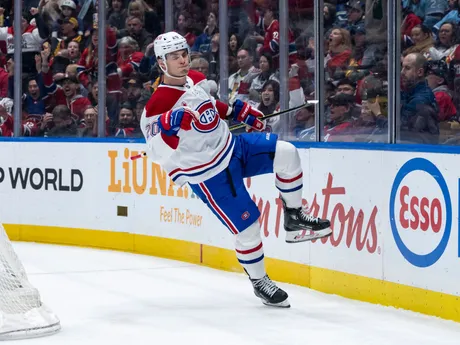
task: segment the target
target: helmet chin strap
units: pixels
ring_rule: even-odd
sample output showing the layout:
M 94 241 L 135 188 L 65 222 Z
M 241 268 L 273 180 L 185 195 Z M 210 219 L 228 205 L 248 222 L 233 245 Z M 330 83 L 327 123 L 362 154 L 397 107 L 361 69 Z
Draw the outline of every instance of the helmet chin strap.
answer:
M 167 66 L 165 63 L 165 68 L 163 69 L 164 68 L 160 65 L 159 65 L 161 69 L 164 73 L 164 74 L 170 78 L 178 80 L 181 80 L 187 76 L 187 75 L 180 77 L 172 76 L 167 70 Z

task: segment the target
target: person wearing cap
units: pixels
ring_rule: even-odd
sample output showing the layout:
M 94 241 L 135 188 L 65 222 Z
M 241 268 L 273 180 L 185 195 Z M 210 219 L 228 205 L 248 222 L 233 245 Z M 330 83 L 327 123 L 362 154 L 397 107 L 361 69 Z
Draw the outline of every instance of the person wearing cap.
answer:
M 79 24 L 78 20 L 74 17 L 66 17 L 63 19 L 58 21 L 59 27 L 55 27 L 60 32 L 53 31 L 51 40 L 52 46 L 52 51 L 54 52 L 54 56 L 58 54 L 60 50 L 67 49 L 69 42 L 75 42 L 79 44 L 80 48 L 82 48 L 83 42 L 81 34 L 79 34 Z
M 70 18 L 74 17 L 75 19 L 78 16 L 76 3 L 72 0 L 62 0 L 60 7 L 61 11 L 62 19 Z
M 345 28 L 351 32 L 352 32 L 354 28 L 360 26 L 364 28 L 364 20 L 363 18 L 364 14 L 365 4 L 363 0 L 351 0 L 346 4 L 346 8 L 348 12 L 348 19 L 347 24 Z
M 351 111 L 354 103 L 354 96 L 343 93 L 337 93 L 337 94 L 328 98 L 328 102 L 330 106 L 330 118 L 328 124 L 324 128 L 325 137 L 323 141 L 349 141 L 349 138 L 343 136 L 350 135 L 353 127 L 353 123 L 351 115 Z
M 353 101 L 351 105 L 350 113 L 352 118 L 357 118 L 359 117 L 361 112 L 361 108 L 359 104 L 356 103 L 356 83 L 347 78 L 344 78 L 338 82 L 336 89 L 336 95 L 342 93 L 350 96 L 353 97 Z
M 428 86 L 431 88 L 434 94 L 439 108 L 438 117 L 439 121 L 447 121 L 456 115 L 457 111 L 453 101 L 452 93 L 448 86 L 449 70 L 446 62 L 442 60 L 436 61 L 428 61 L 426 68 L 426 78 Z
M 351 57 L 349 64 L 349 68 L 346 73 L 346 77 L 356 82 L 360 80 L 370 73 L 370 69 L 383 59 L 386 47 L 386 43 L 382 44 L 372 42 L 368 42 L 364 25 L 354 26 L 351 32 L 353 45 Z
M 53 78 L 53 75 L 50 70 L 46 65 L 46 61 L 42 62 L 42 74 L 46 92 L 49 97 L 48 99 L 50 103 L 68 106 L 74 119 L 78 125 L 84 125 L 84 118 L 83 114 L 86 107 L 92 103 L 88 99 L 79 93 L 79 82 L 76 77 L 65 74 L 62 80 L 62 86 L 57 85 Z
M 137 78 L 130 78 L 126 84 L 127 94 L 127 98 L 126 102 L 130 104 L 133 109 L 135 108 L 137 103 L 142 96 L 149 96 L 149 94 L 147 90 L 143 89 L 143 85 L 141 81 Z

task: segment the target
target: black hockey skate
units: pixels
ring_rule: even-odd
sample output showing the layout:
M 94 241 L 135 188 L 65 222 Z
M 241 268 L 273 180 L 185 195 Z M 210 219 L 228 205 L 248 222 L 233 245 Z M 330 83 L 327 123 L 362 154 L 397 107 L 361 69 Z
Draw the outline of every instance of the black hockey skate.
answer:
M 249 279 L 253 285 L 255 295 L 260 298 L 265 305 L 270 306 L 286 308 L 289 308 L 290 306 L 288 299 L 288 294 L 282 289 L 277 287 L 275 283 L 266 275 L 260 279 Z
M 321 219 L 310 215 L 305 212 L 302 207 L 298 208 L 287 208 L 284 200 L 281 198 L 283 202 L 284 216 L 284 227 L 286 231 L 286 243 L 295 243 L 308 241 L 329 236 L 333 233 L 330 227 L 330 221 L 325 219 Z

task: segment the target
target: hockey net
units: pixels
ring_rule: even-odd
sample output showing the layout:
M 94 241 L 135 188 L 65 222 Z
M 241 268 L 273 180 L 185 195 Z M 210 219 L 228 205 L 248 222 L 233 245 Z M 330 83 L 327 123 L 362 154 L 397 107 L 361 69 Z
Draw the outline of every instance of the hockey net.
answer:
M 57 316 L 52 313 L 42 302 L 39 292 L 29 281 L 24 268 L 18 257 L 14 251 L 11 243 L 2 225 L 0 223 L 0 340 L 9 340 L 39 337 L 54 334 L 60 330 L 60 322 Z

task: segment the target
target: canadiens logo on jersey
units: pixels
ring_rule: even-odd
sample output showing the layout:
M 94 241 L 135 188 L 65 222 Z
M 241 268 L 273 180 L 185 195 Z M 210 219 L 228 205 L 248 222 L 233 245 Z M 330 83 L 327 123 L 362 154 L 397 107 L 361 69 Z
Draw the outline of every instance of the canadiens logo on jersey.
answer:
M 220 118 L 216 109 L 211 101 L 212 100 L 206 100 L 198 105 L 195 110 L 199 113 L 198 121 L 194 121 L 192 124 L 195 130 L 202 132 L 210 132 L 216 129 L 220 122 Z

